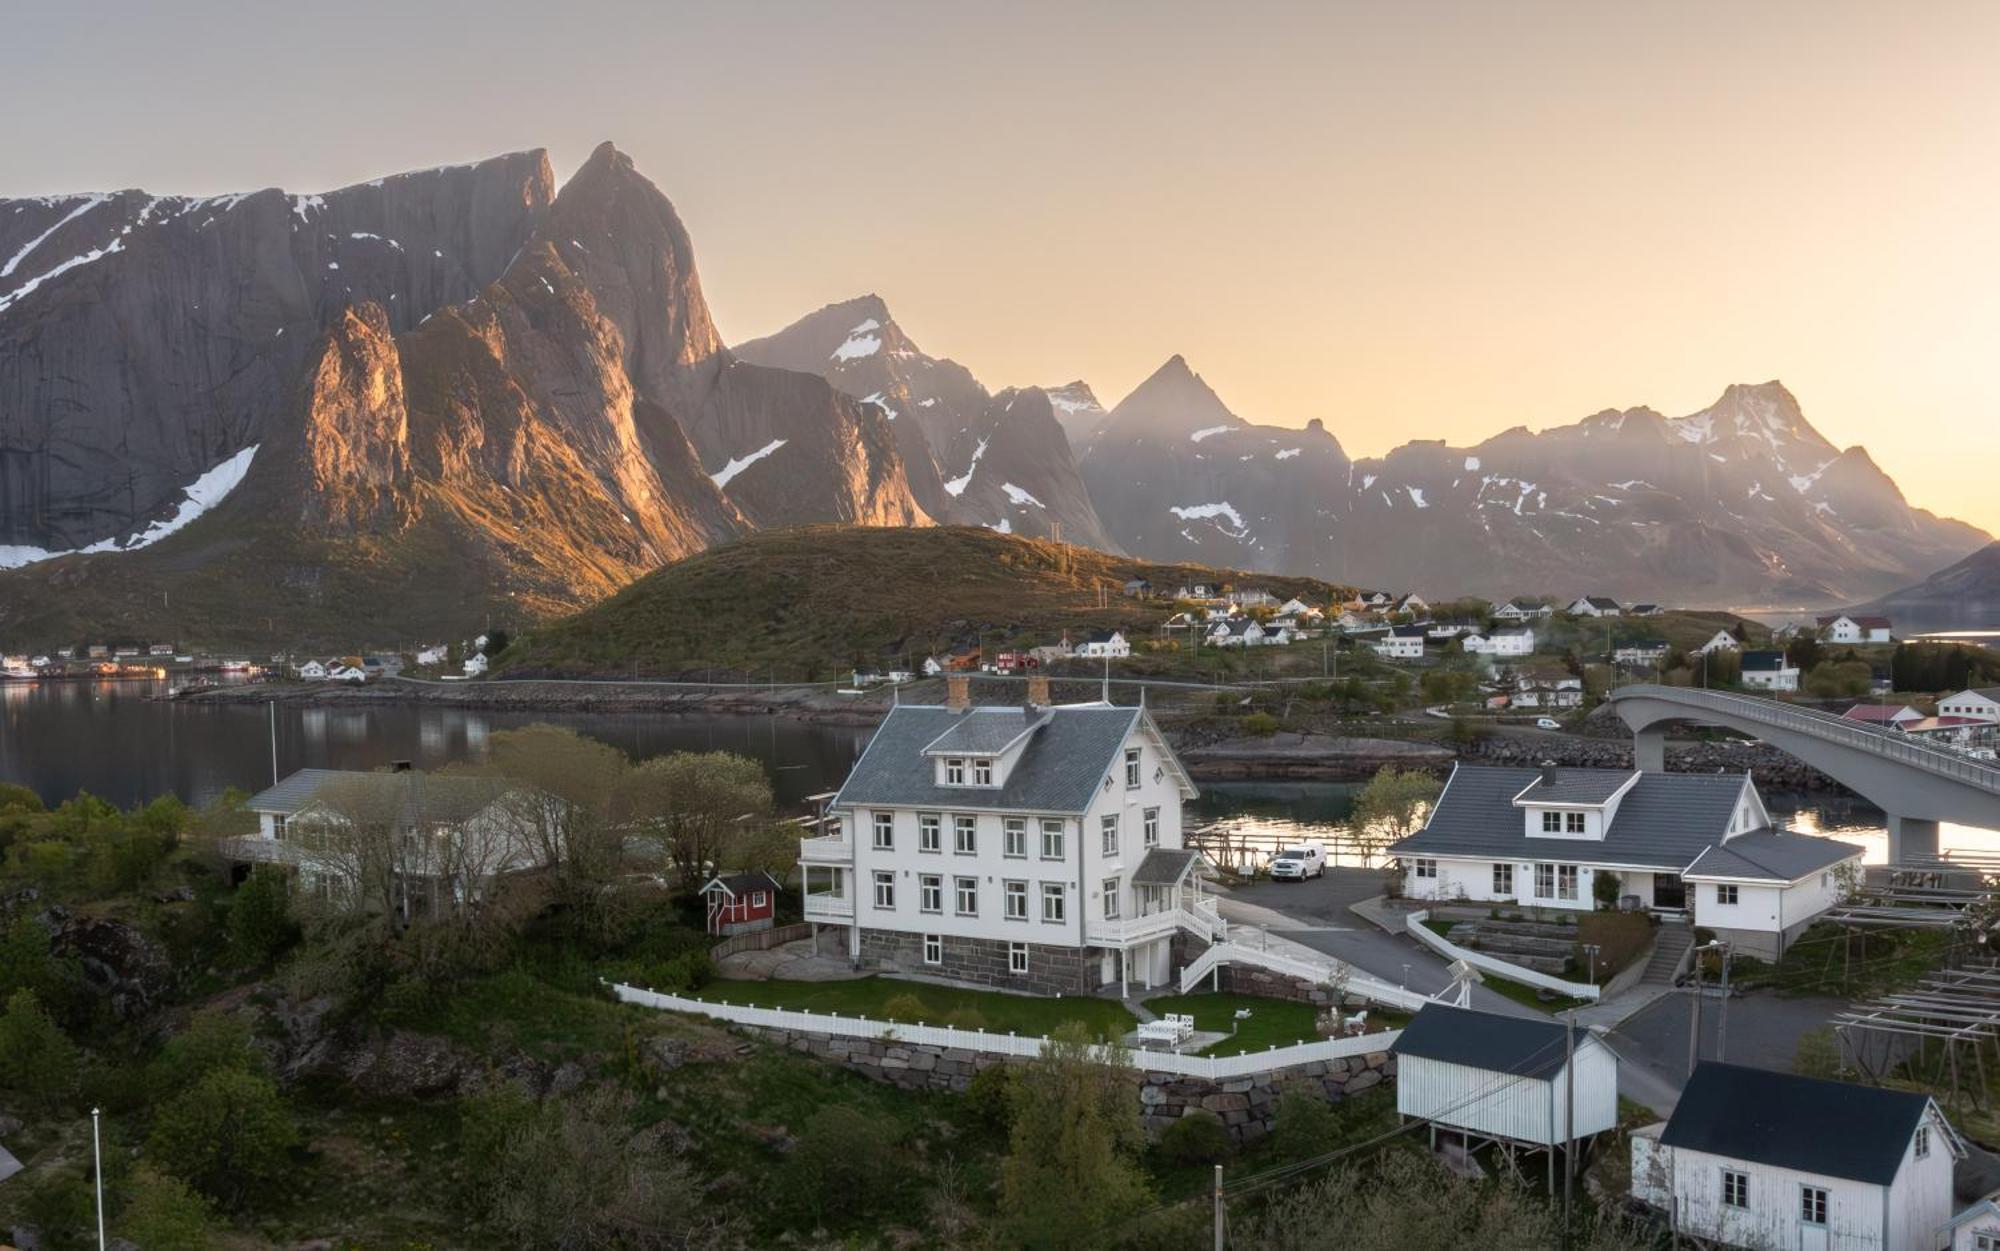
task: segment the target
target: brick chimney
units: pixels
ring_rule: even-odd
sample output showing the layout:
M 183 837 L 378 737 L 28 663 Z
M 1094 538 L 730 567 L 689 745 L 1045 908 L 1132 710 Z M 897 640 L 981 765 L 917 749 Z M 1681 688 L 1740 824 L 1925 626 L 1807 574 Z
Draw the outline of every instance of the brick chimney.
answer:
M 1026 678 L 1026 702 L 1031 706 L 1047 707 L 1051 705 L 1050 690 L 1050 680 L 1046 674 L 1032 673 Z
M 970 676 L 965 674 L 953 674 L 946 677 L 947 692 L 946 707 L 951 710 L 962 711 L 971 707 L 970 690 Z

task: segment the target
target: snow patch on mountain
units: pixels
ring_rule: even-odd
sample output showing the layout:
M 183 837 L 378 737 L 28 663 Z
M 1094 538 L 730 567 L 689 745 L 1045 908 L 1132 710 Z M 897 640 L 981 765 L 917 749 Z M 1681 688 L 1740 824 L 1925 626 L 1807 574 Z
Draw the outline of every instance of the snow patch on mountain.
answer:
M 1218 525 L 1218 529 L 1232 537 L 1241 538 L 1247 536 L 1248 530 L 1241 515 L 1228 501 L 1223 502 L 1183 506 L 1170 506 L 1169 511 L 1182 520 L 1213 520 L 1227 518 L 1229 526 Z
M 898 412 L 885 401 L 882 392 L 878 390 L 863 398 L 862 402 L 874 404 L 882 409 L 888 419 L 892 421 L 898 417 Z
M 1018 506 L 1032 506 L 1038 508 L 1045 508 L 1044 504 L 1032 494 L 1012 483 L 1002 483 L 1002 489 L 1012 503 Z
M 977 445 L 965 472 L 962 476 L 943 482 L 943 489 L 949 494 L 955 497 L 961 496 L 972 481 L 977 465 L 987 450 L 990 438 L 982 438 Z
M 1475 472 L 1480 470 L 1482 466 L 1481 458 L 1475 456 L 1467 456 L 1464 460 L 1462 469 L 1466 472 Z
M 1233 427 L 1229 425 L 1221 425 L 1201 429 L 1193 432 L 1189 435 L 1190 441 L 1198 443 L 1212 436 L 1229 432 Z
M 1279 460 L 1283 460 L 1295 458 L 1301 455 L 1303 448 L 1295 447 L 1284 449 L 1275 452 L 1274 459 Z
M 184 489 L 184 495 L 172 516 L 152 523 L 144 530 L 125 539 L 106 539 L 69 552 L 55 552 L 27 546 L 0 545 L 0 569 L 13 568 L 64 555 L 128 551 L 150 546 L 187 526 L 221 502 L 241 483 L 248 472 L 260 445 L 252 444 L 206 471 Z
M 875 332 L 880 329 L 880 322 L 872 317 L 858 324 L 849 331 L 846 338 L 831 355 L 830 360 L 841 361 L 864 358 L 874 354 L 881 348 L 881 338 Z
M 1429 507 L 1423 489 L 1412 486 L 1406 486 L 1405 489 L 1415 507 L 1422 509 Z
M 751 465 L 767 457 L 784 446 L 788 440 L 782 439 L 773 439 L 761 448 L 743 457 L 732 458 L 722 469 L 710 476 L 718 489 L 724 488 L 737 476 Z

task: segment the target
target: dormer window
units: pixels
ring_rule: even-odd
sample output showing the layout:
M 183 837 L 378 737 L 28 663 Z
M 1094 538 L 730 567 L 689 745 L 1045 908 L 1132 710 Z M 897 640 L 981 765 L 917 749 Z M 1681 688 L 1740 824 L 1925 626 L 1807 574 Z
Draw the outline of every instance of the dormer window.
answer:
M 973 773 L 974 785 L 984 787 L 993 785 L 993 761 L 986 759 L 978 759 L 973 761 Z
M 947 785 L 963 785 L 965 781 L 965 760 L 961 758 L 949 758 L 945 764 L 945 773 Z
M 1544 833 L 1557 834 L 1562 832 L 1562 814 L 1552 810 L 1546 810 L 1541 815 L 1541 828 Z

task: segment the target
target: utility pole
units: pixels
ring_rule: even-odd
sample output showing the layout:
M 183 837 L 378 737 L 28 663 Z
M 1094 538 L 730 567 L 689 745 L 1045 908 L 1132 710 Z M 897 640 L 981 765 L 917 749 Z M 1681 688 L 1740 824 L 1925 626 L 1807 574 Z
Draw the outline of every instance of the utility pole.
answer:
M 1699 1038 L 1701 1011 L 1701 1001 L 1702 947 L 1698 946 L 1693 949 L 1693 970 L 1694 976 L 1689 1045 L 1688 1073 L 1691 1079 L 1699 1058 Z
M 1718 1039 L 1717 1056 L 1718 1062 L 1726 1061 L 1727 1013 L 1727 1006 L 1729 999 L 1729 985 L 1731 954 L 1730 945 L 1726 942 L 1720 943 L 1722 964 L 1721 981 L 1721 999 L 1718 1010 Z
M 269 713 L 272 784 L 277 785 L 279 779 L 276 724 L 275 711 L 275 699 L 268 702 Z
M 1225 1251 L 1225 1216 L 1226 1210 L 1223 1197 L 1223 1166 L 1218 1164 L 1214 1166 L 1213 1189 L 1213 1251 Z

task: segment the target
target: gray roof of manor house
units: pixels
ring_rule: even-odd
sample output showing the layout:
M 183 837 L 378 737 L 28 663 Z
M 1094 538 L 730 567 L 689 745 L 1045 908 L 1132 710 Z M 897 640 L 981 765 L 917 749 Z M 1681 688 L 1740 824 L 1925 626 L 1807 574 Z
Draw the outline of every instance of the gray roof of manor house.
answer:
M 1566 1053 L 1565 1026 L 1549 1019 L 1533 1020 L 1484 1012 L 1433 1002 L 1424 1005 L 1389 1049 L 1393 1055 L 1418 1057 L 1520 1077 L 1545 1079 L 1561 1071 Z M 1578 1030 L 1575 1041 L 1579 1049 L 1595 1040 L 1587 1030 Z
M 1526 815 L 1512 800 L 1541 776 L 1535 769 L 1463 766 L 1454 770 L 1424 829 L 1391 845 L 1392 853 L 1529 860 L 1538 858 L 1638 866 L 1679 871 L 1710 846 L 1722 842 L 1747 778 L 1740 774 L 1644 773 L 1623 797 L 1602 841 L 1530 837 L 1526 834 Z M 1621 783 L 1632 775 L 1629 770 L 1560 769 L 1556 785 L 1564 788 L 1567 775 L 1602 775 Z
M 1557 805 L 1601 805 L 1607 801 L 1631 780 L 1632 772 L 1607 769 L 1554 770 L 1552 779 L 1538 776 L 1526 789 L 1522 799 L 1529 803 Z
M 1192 850 L 1155 848 L 1149 850 L 1132 874 L 1131 882 L 1135 886 L 1172 886 L 1178 884 L 1201 858 L 1200 853 Z
M 939 706 L 896 706 L 876 731 L 832 802 L 833 806 L 935 807 L 940 809 L 1084 813 L 1101 782 L 1118 761 L 1127 735 L 1141 723 L 1142 709 L 1101 705 L 1059 706 L 1037 710 L 1043 717 L 999 788 L 948 786 L 937 783 L 934 760 L 924 751 L 962 723 L 988 717 L 1002 718 L 1019 727 L 1020 707 L 956 710 Z
M 1725 843 L 1708 848 L 1686 871 L 1691 876 L 1764 879 L 1775 882 L 1792 882 L 1862 854 L 1863 848 L 1849 843 L 1775 830 L 1760 830 L 1734 837 Z
M 1894 1181 L 1909 1144 L 1932 1101 L 1926 1095 L 1800 1076 L 1790 1073 L 1704 1060 L 1689 1080 L 1660 1139 L 1664 1145 L 1819 1175 L 1881 1185 Z
M 1046 710 L 1030 710 L 1020 707 L 988 707 L 978 709 L 975 715 L 960 717 L 924 750 L 933 755 L 959 753 L 970 755 L 994 755 L 1001 752 L 1016 739 L 1048 718 Z
M 476 776 L 436 776 L 417 771 L 378 771 L 302 769 L 247 800 L 245 806 L 249 811 L 294 816 L 326 798 L 329 786 L 335 788 L 335 798 L 385 796 L 398 803 L 400 820 L 459 821 L 471 818 L 494 803 L 509 788 L 502 779 Z

